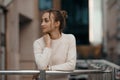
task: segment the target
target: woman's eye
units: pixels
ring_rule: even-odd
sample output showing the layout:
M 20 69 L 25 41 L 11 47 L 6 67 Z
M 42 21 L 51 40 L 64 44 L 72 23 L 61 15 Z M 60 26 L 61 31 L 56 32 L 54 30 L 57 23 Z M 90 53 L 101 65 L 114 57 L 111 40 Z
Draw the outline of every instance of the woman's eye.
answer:
M 46 19 L 42 19 L 40 22 L 42 23 L 45 22 L 45 23 L 49 22 L 49 20 L 45 18 Z
M 49 22 L 49 20 L 47 19 L 45 19 L 45 22 Z
M 45 22 L 48 22 L 48 20 L 45 20 Z

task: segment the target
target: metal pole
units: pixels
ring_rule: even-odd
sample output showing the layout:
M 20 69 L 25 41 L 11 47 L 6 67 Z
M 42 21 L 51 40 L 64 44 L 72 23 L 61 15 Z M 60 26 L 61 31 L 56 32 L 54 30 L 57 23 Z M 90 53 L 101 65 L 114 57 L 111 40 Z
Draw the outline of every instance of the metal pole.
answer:
M 44 70 L 40 70 L 40 76 L 39 80 L 46 80 L 46 71 Z
M 115 68 L 113 68 L 112 71 L 112 80 L 115 80 Z

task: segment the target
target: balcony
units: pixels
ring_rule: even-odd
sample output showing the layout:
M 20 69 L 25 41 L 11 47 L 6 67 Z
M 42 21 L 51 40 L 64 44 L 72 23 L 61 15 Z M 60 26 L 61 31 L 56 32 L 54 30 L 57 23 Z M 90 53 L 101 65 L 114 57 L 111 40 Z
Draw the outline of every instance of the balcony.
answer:
M 37 70 L 2 70 L 0 71 L 0 75 L 23 75 L 27 74 L 28 75 L 32 75 L 37 74 L 41 76 L 40 79 L 38 76 L 39 80 L 46 80 L 46 75 L 70 75 L 69 80 L 119 80 L 120 78 L 120 66 L 117 65 L 108 61 L 104 60 L 78 60 L 77 63 L 76 70 L 72 71 L 51 71 L 39 70 L 41 71 Z M 84 64 L 85 66 L 85 63 L 87 68 L 88 66 L 88 69 L 81 69 L 80 66 L 82 67 L 86 67 L 82 65 Z

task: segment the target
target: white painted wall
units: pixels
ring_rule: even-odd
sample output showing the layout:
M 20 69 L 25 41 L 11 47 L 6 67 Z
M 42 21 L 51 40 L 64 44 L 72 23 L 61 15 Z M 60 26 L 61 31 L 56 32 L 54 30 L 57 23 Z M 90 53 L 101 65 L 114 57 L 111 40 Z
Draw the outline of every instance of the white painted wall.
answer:
M 103 36 L 102 32 L 103 34 L 102 27 L 102 5 L 101 7 L 102 0 L 89 0 L 89 40 L 92 45 L 97 45 L 102 43 L 102 34 Z

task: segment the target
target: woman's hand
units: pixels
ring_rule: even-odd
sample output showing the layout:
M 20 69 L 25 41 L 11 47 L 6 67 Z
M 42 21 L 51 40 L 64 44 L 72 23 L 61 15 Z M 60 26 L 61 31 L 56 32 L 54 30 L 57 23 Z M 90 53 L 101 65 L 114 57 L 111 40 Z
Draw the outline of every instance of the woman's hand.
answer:
M 51 39 L 49 34 L 45 34 L 44 36 L 45 46 L 50 48 L 51 46 Z

